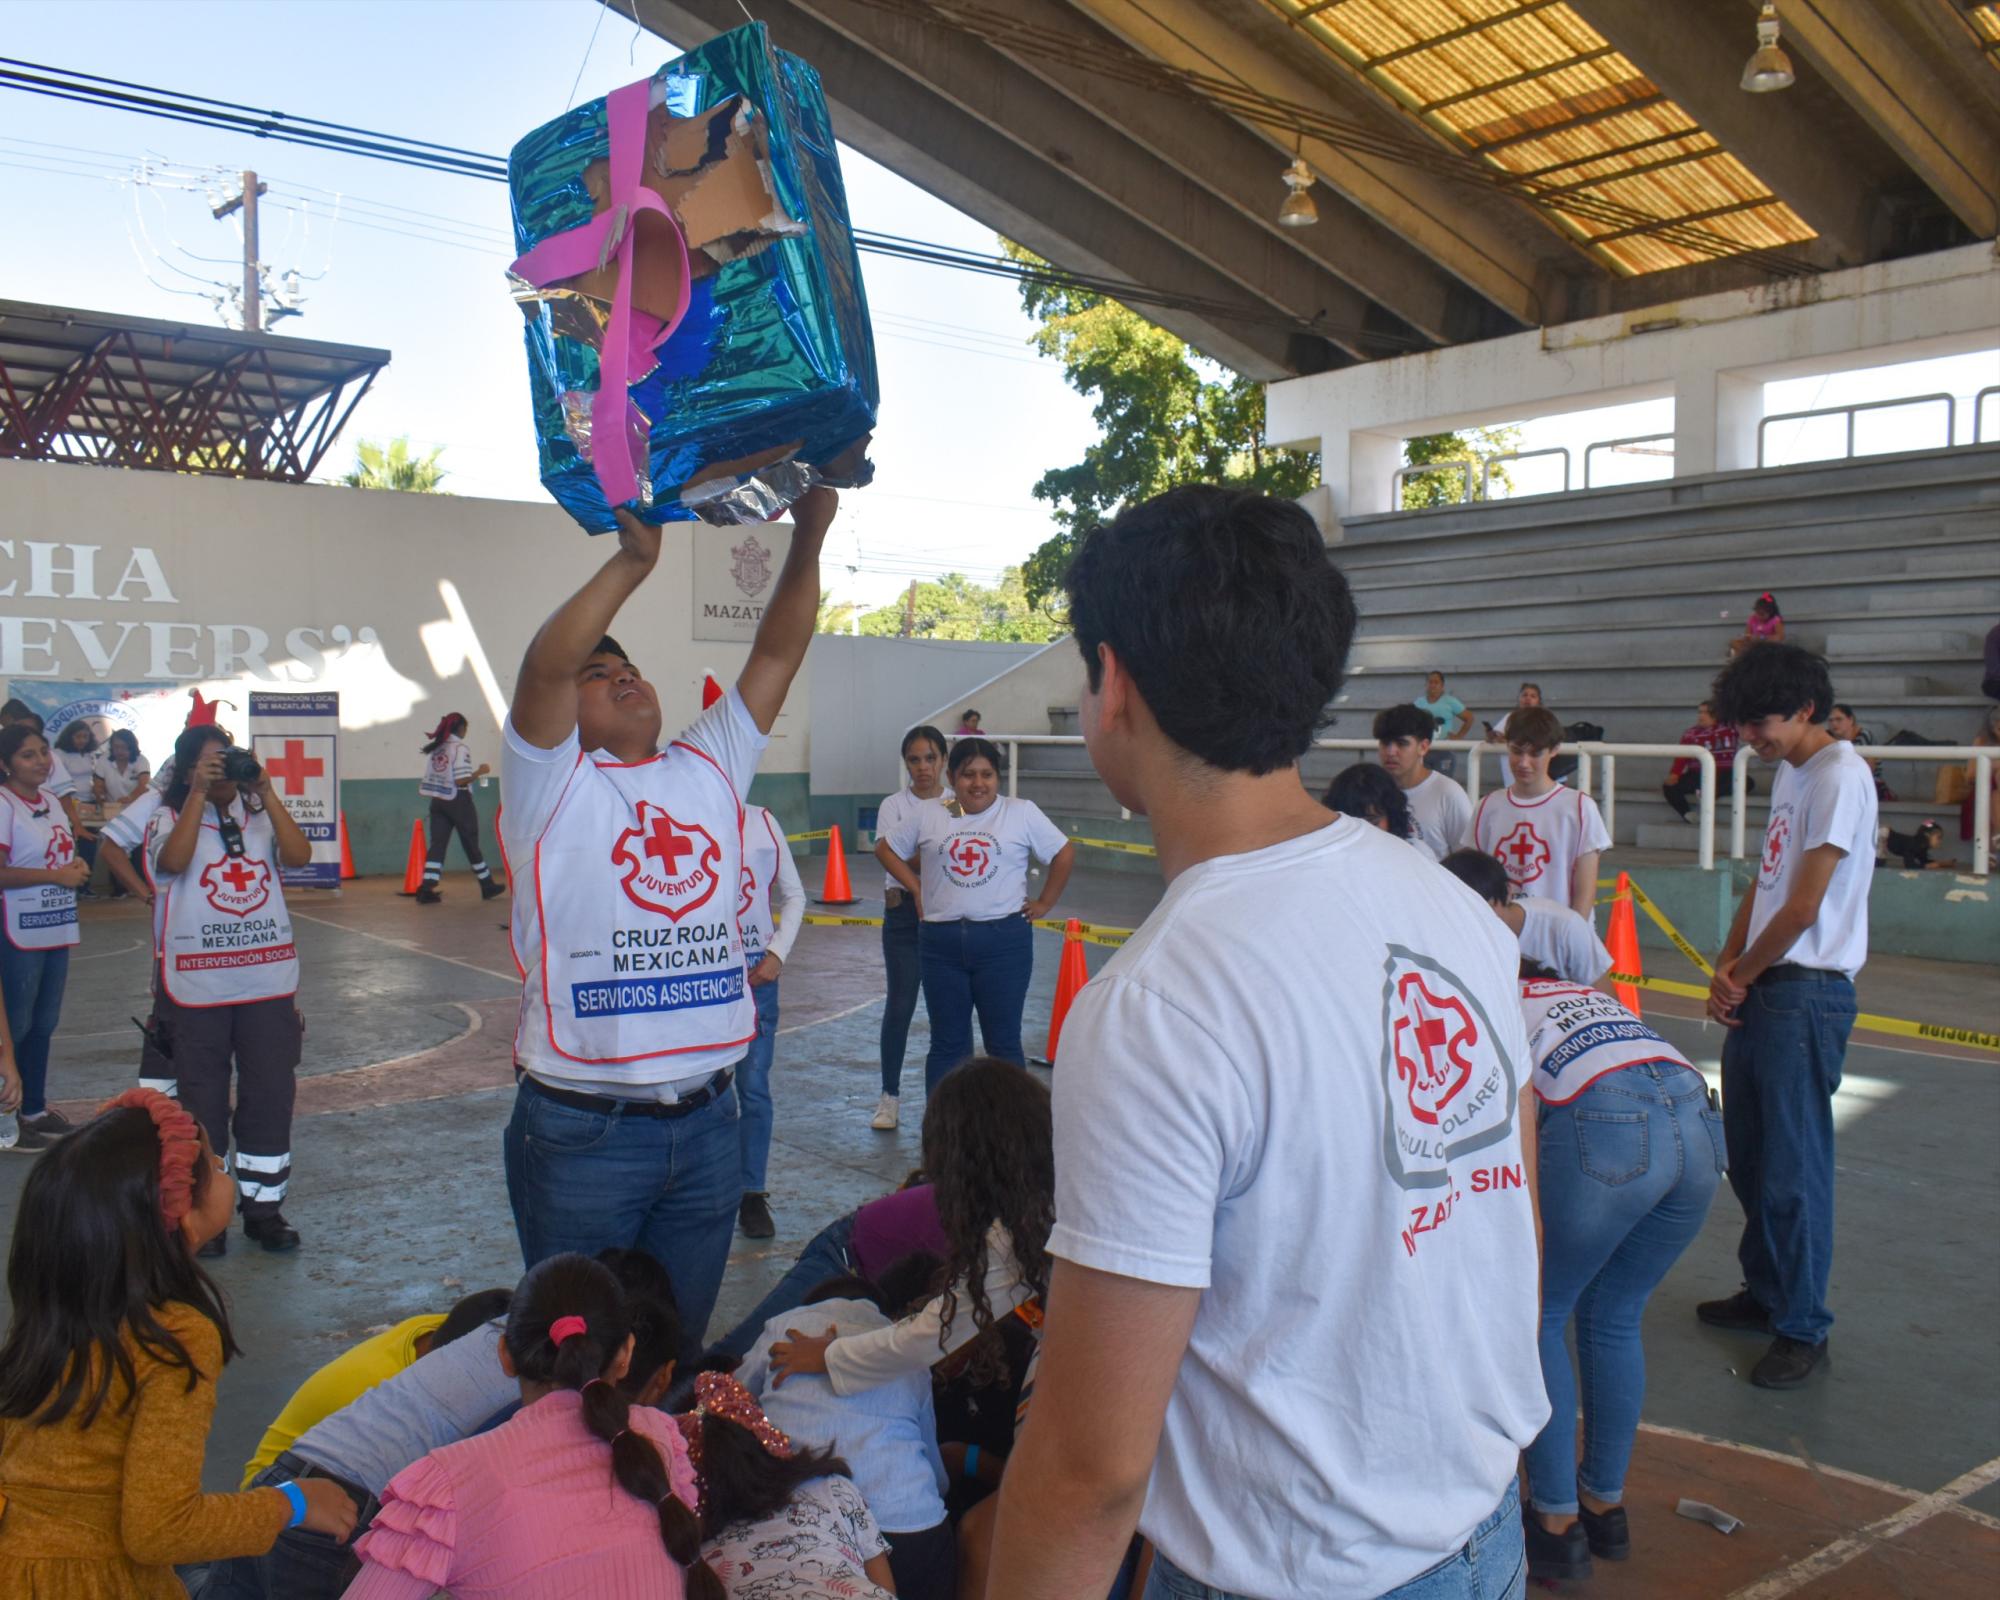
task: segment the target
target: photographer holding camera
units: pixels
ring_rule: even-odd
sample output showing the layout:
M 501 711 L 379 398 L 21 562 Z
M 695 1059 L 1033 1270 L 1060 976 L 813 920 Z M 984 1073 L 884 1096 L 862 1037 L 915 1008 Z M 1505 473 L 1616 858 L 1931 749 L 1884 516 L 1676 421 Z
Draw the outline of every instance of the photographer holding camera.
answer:
M 301 1241 L 279 1211 L 291 1175 L 290 1130 L 304 1024 L 294 1002 L 300 973 L 279 868 L 304 866 L 312 848 L 250 752 L 235 748 L 227 732 L 211 724 L 188 727 L 175 743 L 174 777 L 150 826 L 147 859 L 155 889 L 155 950 L 160 963 L 157 1019 L 182 1100 L 200 1122 L 218 1153 L 230 1148 L 232 1060 L 237 1080 L 234 1159 L 245 1235 L 270 1251 L 290 1251 Z M 202 1247 L 205 1257 L 224 1254 L 226 1232 Z

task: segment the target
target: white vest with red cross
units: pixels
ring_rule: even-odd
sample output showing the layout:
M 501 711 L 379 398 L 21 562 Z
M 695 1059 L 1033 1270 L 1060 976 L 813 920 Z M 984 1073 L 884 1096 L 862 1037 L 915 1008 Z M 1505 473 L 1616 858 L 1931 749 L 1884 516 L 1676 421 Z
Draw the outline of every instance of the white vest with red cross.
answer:
M 33 870 L 52 870 L 66 865 L 77 856 L 75 843 L 62 803 L 46 786 L 31 805 L 10 788 L 0 788 L 11 814 L 10 866 Z M 47 884 L 4 890 L 4 917 L 6 938 L 16 949 L 39 950 L 74 946 L 79 940 L 76 893 L 71 889 Z
M 738 1060 L 758 1029 L 738 918 L 743 869 L 743 810 L 734 787 L 719 767 L 693 746 L 678 742 L 648 761 L 626 765 L 583 755 L 533 852 L 531 895 L 516 895 L 516 955 L 525 972 L 523 1007 L 516 1059 L 542 1079 L 645 1090 L 644 1099 L 667 1084 L 687 1089 Z
M 195 1009 L 244 1004 L 296 994 L 300 971 L 280 876 L 275 831 L 267 815 L 248 812 L 239 799 L 230 803 L 229 813 L 242 829 L 244 855 L 228 855 L 212 806 L 203 801 L 204 816 L 189 865 L 181 874 L 157 879 L 156 938 L 165 993 L 178 1005 Z M 154 822 L 154 839 L 162 842 L 172 830 L 177 814 L 163 806 Z
M 1605 1074 L 1652 1062 L 1690 1066 L 1682 1054 L 1610 995 L 1571 983 L 1547 980 L 1528 980 L 1521 985 L 1521 1003 L 1534 1065 L 1531 1080 L 1539 1099 L 1546 1104 L 1567 1104 Z

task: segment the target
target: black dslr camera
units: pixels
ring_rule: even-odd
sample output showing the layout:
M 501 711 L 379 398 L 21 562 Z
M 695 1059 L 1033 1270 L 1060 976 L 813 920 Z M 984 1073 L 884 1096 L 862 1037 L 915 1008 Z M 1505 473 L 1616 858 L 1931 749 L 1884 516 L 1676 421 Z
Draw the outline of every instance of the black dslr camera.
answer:
M 261 782 L 263 777 L 263 768 L 250 751 L 233 746 L 224 750 L 222 757 L 222 780 L 247 787 L 254 786 Z

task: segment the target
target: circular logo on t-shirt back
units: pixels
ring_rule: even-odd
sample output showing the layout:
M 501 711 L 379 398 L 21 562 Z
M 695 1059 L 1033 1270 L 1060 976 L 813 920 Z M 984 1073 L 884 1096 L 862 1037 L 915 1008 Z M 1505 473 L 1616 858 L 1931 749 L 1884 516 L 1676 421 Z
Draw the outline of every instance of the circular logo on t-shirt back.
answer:
M 1789 812 L 1780 811 L 1773 814 L 1769 823 L 1760 864 L 1758 883 L 1759 889 L 1769 889 L 1776 886 L 1783 861 L 1791 839 Z
M 993 835 L 983 832 L 960 832 L 952 835 L 943 846 L 941 856 L 947 876 L 960 888 L 977 888 L 993 880 L 999 868 L 1001 853 L 999 842 Z
M 1551 859 L 1550 848 L 1529 821 L 1523 819 L 1499 841 L 1493 853 L 1503 866 L 1511 883 L 1517 886 L 1523 886 L 1539 878 Z
M 1455 1157 L 1503 1141 L 1512 1129 L 1519 1075 L 1476 996 L 1450 969 L 1429 957 L 1392 943 L 1383 967 L 1381 1072 L 1386 1099 L 1385 1158 L 1391 1178 L 1405 1189 L 1447 1187 L 1452 1181 L 1449 1164 Z
M 244 917 L 261 908 L 269 900 L 271 889 L 271 871 L 266 862 L 246 857 L 226 857 L 210 864 L 201 874 L 199 881 L 206 897 L 215 910 L 226 915 Z

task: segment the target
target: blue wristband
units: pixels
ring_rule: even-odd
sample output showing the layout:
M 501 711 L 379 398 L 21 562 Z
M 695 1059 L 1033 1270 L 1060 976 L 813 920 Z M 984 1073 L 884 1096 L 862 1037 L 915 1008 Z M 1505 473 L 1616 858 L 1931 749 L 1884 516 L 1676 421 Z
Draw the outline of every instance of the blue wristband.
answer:
M 976 1479 L 980 1447 L 976 1444 L 968 1445 L 963 1468 L 963 1476 L 969 1479 Z
M 291 1515 L 286 1525 L 288 1529 L 303 1524 L 307 1513 L 307 1504 L 303 1491 L 296 1482 L 288 1480 L 272 1485 L 286 1497 L 291 1507 Z

